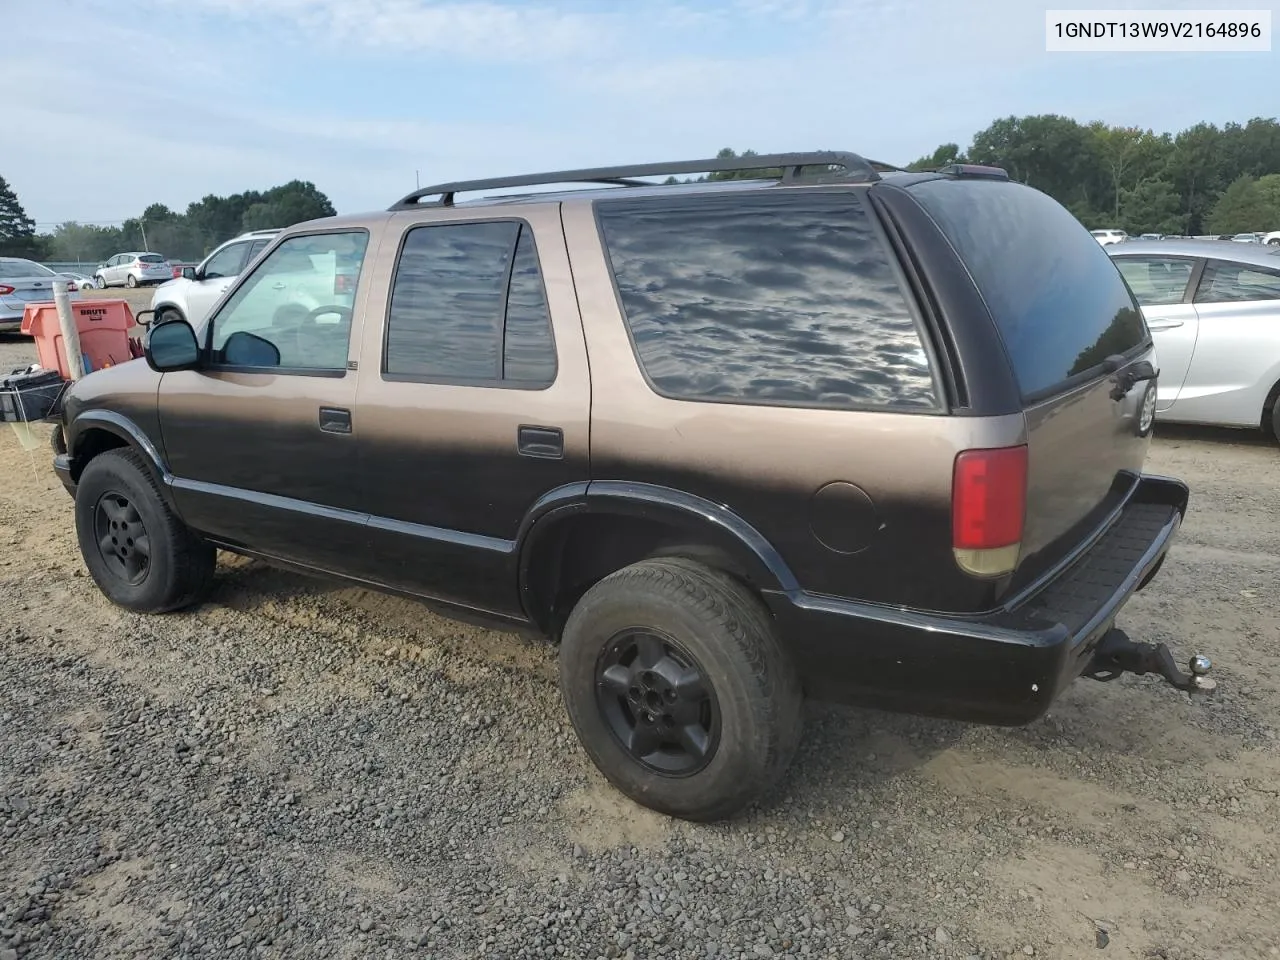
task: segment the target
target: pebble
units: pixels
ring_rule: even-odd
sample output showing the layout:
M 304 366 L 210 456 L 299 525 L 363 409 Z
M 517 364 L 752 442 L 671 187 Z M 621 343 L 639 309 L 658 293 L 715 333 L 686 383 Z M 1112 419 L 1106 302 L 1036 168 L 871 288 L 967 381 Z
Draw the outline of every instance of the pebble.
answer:
M 368 933 L 374 926 L 374 921 L 370 918 L 366 917 L 359 920 L 359 931 Z
M 937 943 L 942 944 L 947 944 L 951 942 L 951 934 L 943 927 L 939 926 L 935 931 L 934 938 Z
M 841 843 L 845 840 L 845 835 L 843 831 L 837 831 L 831 835 L 831 840 L 836 843 Z

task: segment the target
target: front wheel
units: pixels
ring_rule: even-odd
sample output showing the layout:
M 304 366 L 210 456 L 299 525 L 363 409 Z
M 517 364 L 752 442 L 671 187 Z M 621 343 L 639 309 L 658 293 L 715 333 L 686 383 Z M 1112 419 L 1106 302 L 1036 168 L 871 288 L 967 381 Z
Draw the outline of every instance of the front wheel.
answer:
M 143 459 L 130 449 L 114 449 L 93 457 L 82 473 L 76 489 L 75 518 L 80 551 L 92 578 L 107 598 L 119 606 L 136 612 L 162 613 L 188 606 L 205 596 L 211 585 L 216 563 L 216 549 L 187 528 L 170 510 Z
M 94 284 L 97 289 L 105 289 L 106 285 L 105 278 L 101 275 L 96 275 L 94 279 Z
M 705 566 L 681 559 L 656 559 L 626 567 L 597 582 L 579 601 L 565 624 L 559 657 L 561 690 L 572 723 L 590 759 L 617 788 L 640 805 L 694 822 L 728 818 L 773 788 L 789 766 L 799 742 L 803 694 L 796 670 L 776 639 L 769 614 L 758 599 L 730 577 Z

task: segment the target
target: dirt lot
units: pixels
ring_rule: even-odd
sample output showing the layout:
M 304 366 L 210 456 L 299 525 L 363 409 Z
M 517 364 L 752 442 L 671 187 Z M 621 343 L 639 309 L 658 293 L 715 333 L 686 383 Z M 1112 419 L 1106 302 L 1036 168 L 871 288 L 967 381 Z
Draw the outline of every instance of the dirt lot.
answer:
M 1280 612 L 1280 450 L 1231 433 L 1160 430 L 1149 466 L 1191 482 L 1192 512 L 1164 572 L 1127 610 L 1131 632 L 1214 657 L 1219 694 L 1195 701 L 1150 678 L 1077 683 L 1042 723 L 1008 731 L 811 705 L 804 747 L 781 798 L 733 823 L 700 828 L 647 813 L 612 793 L 576 745 L 555 692 L 553 652 L 539 645 L 438 620 L 410 602 L 314 582 L 224 555 L 214 598 L 194 613 L 142 619 L 109 606 L 87 578 L 73 539 L 71 504 L 50 471 L 46 446 L 26 452 L 6 425 L 0 444 L 0 957 L 657 957 L 1092 957 L 1226 960 L 1280 956 Z M 0 360 L 33 355 L 26 341 L 0 342 Z

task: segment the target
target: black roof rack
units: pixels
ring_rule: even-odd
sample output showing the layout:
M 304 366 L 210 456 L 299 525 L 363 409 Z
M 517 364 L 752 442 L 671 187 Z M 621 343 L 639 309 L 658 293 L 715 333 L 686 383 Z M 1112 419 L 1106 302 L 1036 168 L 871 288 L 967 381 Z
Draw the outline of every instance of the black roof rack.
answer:
M 582 169 L 448 183 L 416 189 L 397 202 L 390 210 L 413 208 L 423 197 L 440 196 L 435 205 L 452 206 L 455 193 L 562 183 L 588 183 L 627 186 L 654 186 L 655 184 L 636 178 L 658 176 L 782 168 L 781 181 L 788 182 L 799 177 L 804 167 L 840 167 L 844 172 L 827 176 L 866 182 L 880 179 L 878 170 L 895 170 L 899 168 L 866 159 L 855 153 L 839 151 L 771 154 Z

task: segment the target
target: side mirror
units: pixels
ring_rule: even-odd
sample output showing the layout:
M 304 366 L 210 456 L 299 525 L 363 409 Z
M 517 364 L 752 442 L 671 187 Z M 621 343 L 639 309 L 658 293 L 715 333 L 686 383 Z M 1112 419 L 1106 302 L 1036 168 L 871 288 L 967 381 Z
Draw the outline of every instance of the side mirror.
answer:
M 181 275 L 184 279 L 191 280 L 197 280 L 196 268 L 187 266 L 181 267 Z
M 200 349 L 194 329 L 185 320 L 171 319 L 148 327 L 144 345 L 144 356 L 149 366 L 158 372 L 173 372 L 195 368 L 200 362 Z
M 281 359 L 281 354 L 277 346 L 269 340 L 248 332 L 238 331 L 228 337 L 221 351 L 221 362 L 229 366 L 260 367 L 279 367 Z

